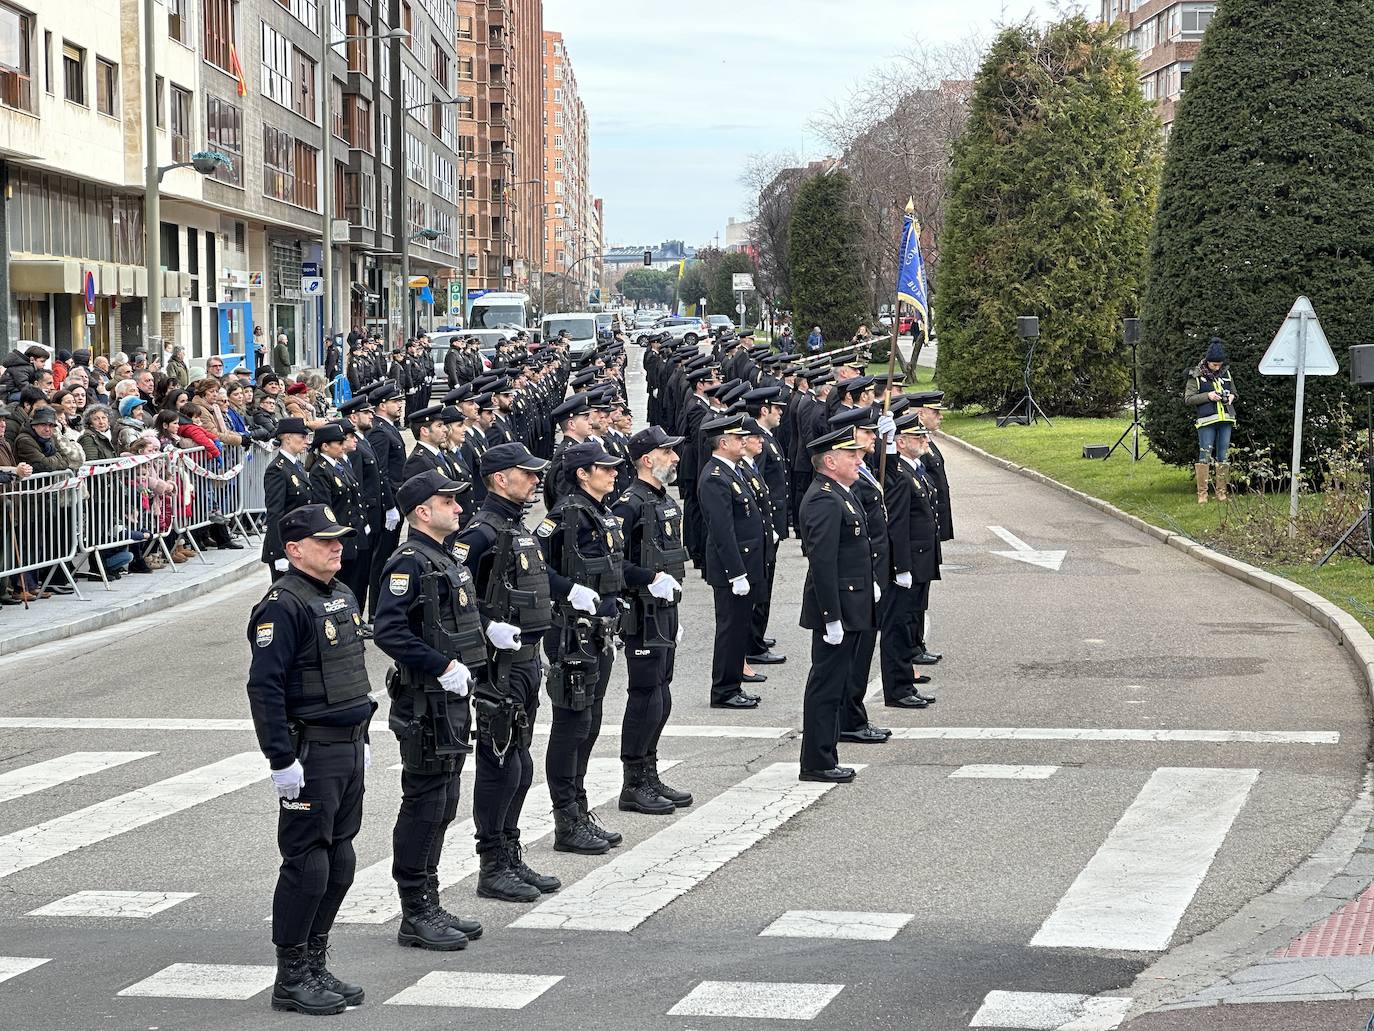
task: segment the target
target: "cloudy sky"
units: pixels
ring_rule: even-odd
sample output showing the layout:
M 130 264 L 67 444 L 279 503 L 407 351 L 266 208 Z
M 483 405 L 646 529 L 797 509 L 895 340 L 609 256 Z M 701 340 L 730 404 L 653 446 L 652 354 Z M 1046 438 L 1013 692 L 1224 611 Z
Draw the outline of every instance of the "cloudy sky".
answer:
M 955 43 L 976 34 L 990 36 L 999 24 L 1051 14 L 1053 0 L 685 0 L 648 4 L 640 0 L 544 0 L 544 28 L 563 33 L 590 122 L 591 188 L 606 201 L 606 244 L 647 244 L 678 237 L 693 245 L 711 242 L 730 216 L 744 217 L 746 200 L 739 174 L 751 154 L 791 151 L 812 159 L 824 153 L 823 142 L 808 130 L 814 117 L 844 97 L 867 72 L 918 40 L 932 46 Z

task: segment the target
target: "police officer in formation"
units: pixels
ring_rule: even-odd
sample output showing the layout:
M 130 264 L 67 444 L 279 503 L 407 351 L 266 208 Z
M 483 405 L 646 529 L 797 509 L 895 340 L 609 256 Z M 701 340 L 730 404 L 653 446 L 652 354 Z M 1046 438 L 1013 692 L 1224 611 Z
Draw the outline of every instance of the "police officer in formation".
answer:
M 330 507 L 338 522 L 353 529 L 354 533 L 344 540 L 342 562 L 337 578 L 353 592 L 355 599 L 366 596 L 369 554 L 367 537 L 372 528 L 367 519 L 361 487 L 345 457 L 346 440 L 350 435 L 337 423 L 332 422 L 315 429 L 311 444 L 316 456 L 309 475 L 312 501 Z
M 406 460 L 404 440 L 398 421 L 401 417 L 402 406 L 400 390 L 394 382 L 384 382 L 371 389 L 366 395 L 374 410 L 372 424 L 367 433 L 367 438 L 377 461 L 379 484 L 382 496 L 383 520 L 370 557 L 369 583 L 370 615 L 374 622 L 379 598 L 382 571 L 399 541 L 401 520 L 396 501 L 396 492 L 405 481 L 404 470 Z
M 393 834 L 393 871 L 403 912 L 397 935 L 399 944 L 441 951 L 459 950 L 482 935 L 480 923 L 451 915 L 441 906 L 438 870 L 447 829 L 458 813 L 460 772 L 470 748 L 470 695 L 475 682 L 486 676 L 487 654 L 483 623 L 470 573 L 444 542 L 457 529 L 460 507 L 459 496 L 471 487 L 432 468 L 406 480 L 397 494 L 398 507 L 409 528 L 407 539 L 387 561 L 374 631 L 377 646 L 395 662 L 386 684 L 392 702 L 388 722 L 400 746 L 402 802 Z
M 278 422 L 274 434 L 280 446 L 264 471 L 265 514 L 261 561 L 268 563 L 273 581 L 285 574 L 289 565 L 285 546 L 280 534 L 280 523 L 288 513 L 311 502 L 311 483 L 302 461 L 308 446 L 308 429 L 301 418 L 289 417 Z
M 629 597 L 621 630 L 627 669 L 628 693 L 622 727 L 621 754 L 624 778 L 619 809 L 662 816 L 693 803 L 692 794 L 667 786 L 659 776 L 657 747 L 672 708 L 671 685 L 674 671 L 676 647 L 683 637 L 678 612 L 687 555 L 682 543 L 683 514 L 679 503 L 668 496 L 666 488 L 675 480 L 679 457 L 674 449 L 683 442 L 655 425 L 636 433 L 627 445 L 635 476 L 611 507 L 620 522 L 625 542 L 625 576 Z
M 553 711 L 545 765 L 555 824 L 555 850 L 597 855 L 620 843 L 623 836 L 602 826 L 591 812 L 585 788 L 585 774 L 600 730 L 603 705 L 614 659 L 614 642 L 620 623 L 620 592 L 627 586 L 622 529 L 607 505 L 621 460 L 607 453 L 599 443 L 592 441 L 567 446 L 562 456 L 568 488 L 536 530 L 547 565 L 551 596 L 554 602 L 554 621 L 544 640 L 549 666 L 546 685 Z
M 523 518 L 538 489 L 541 475 L 548 464 L 519 443 L 493 446 L 482 455 L 480 470 L 487 492 L 480 509 L 455 539 L 453 552 L 472 574 L 483 617 L 495 624 L 518 628 L 513 636 L 504 630 L 492 637 L 494 646 L 486 678 L 478 685 L 475 699 L 477 736 L 473 810 L 480 870 L 477 894 L 512 902 L 530 902 L 561 887 L 557 878 L 534 872 L 525 864 L 520 840 L 520 819 L 534 773 L 530 748 L 538 707 L 542 669 L 538 653 L 540 639 L 552 624 L 549 578 L 541 548 Z
M 352 450 L 348 455 L 348 460 L 361 492 L 366 523 L 370 528 L 368 535 L 369 549 L 364 557 L 360 555 L 360 574 L 354 591 L 360 610 L 367 613 L 367 601 L 371 588 L 372 552 L 383 545 L 381 538 L 385 523 L 387 507 L 376 454 L 366 436 L 373 423 L 374 412 L 369 396 L 365 393 L 341 405 L 339 409 L 346 430 L 352 438 Z M 371 635 L 371 624 L 365 621 L 363 627 L 365 637 Z
M 360 612 L 350 589 L 336 578 L 342 562 L 343 542 L 356 531 L 338 524 L 328 506 L 307 503 L 283 515 L 275 529 L 289 566 L 250 614 L 247 633 L 251 653 L 247 690 L 255 731 L 278 796 L 278 845 L 282 858 L 272 909 L 272 939 L 276 947 L 277 971 L 271 999 L 272 1008 L 312 1014 L 334 1014 L 363 1001 L 364 989 L 335 977 L 325 964 L 333 921 L 353 881 L 356 862 L 352 841 L 361 827 L 364 770 L 369 763 L 368 725 L 375 706 L 370 696 Z

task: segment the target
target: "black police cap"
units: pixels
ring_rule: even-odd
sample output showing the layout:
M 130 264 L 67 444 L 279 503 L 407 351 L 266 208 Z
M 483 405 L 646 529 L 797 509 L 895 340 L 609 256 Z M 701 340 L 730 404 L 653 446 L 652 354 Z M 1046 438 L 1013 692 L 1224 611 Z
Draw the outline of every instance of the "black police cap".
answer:
M 518 468 L 532 472 L 542 472 L 550 463 L 533 455 L 526 446 L 520 443 L 505 443 L 489 448 L 480 458 L 480 473 L 484 476 L 514 468 Z
M 871 406 L 865 406 L 854 408 L 841 408 L 831 415 L 828 421 L 829 425 L 834 428 L 840 428 L 855 427 L 865 429 L 876 429 L 877 419 Z
M 310 431 L 302 418 L 296 417 L 286 417 L 277 422 L 273 436 L 278 439 L 289 434 L 308 435 Z
M 432 405 L 412 413 L 407 420 L 410 426 L 415 427 L 441 421 L 442 411 L 442 405 Z
M 283 543 L 298 542 L 307 538 L 336 539 L 356 535 L 354 528 L 339 525 L 332 510 L 328 505 L 310 504 L 293 509 L 282 517 L 278 522 L 279 536 Z
M 607 452 L 602 444 L 595 441 L 588 441 L 571 445 L 564 451 L 562 460 L 565 471 L 570 474 L 579 469 L 595 465 L 609 467 L 621 464 L 623 460 Z
M 702 424 L 701 429 L 704 435 L 711 437 L 723 435 L 747 435 L 743 427 L 743 417 L 737 414 L 724 416 L 709 420 Z
M 369 393 L 369 400 L 375 406 L 387 401 L 401 398 L 402 394 L 397 384 L 393 381 L 387 380 Z
M 339 406 L 338 410 L 341 415 L 346 416 L 372 411 L 372 405 L 368 397 L 364 394 L 353 398 Z
M 588 402 L 588 397 L 586 393 L 574 393 L 551 411 L 551 419 L 556 422 L 584 413 L 589 409 Z
M 629 453 L 632 459 L 637 460 L 652 451 L 664 447 L 673 448 L 682 443 L 685 437 L 669 435 L 661 426 L 653 425 L 634 433 L 629 442 Z
M 816 438 L 807 445 L 808 452 L 813 455 L 823 454 L 832 450 L 861 450 L 862 446 L 857 443 L 852 427 L 847 426 L 833 431 Z
M 319 427 L 315 430 L 311 443 L 312 448 L 317 449 L 325 444 L 334 443 L 342 443 L 347 435 L 343 428 L 336 423 L 331 422 Z
M 471 489 L 471 484 L 462 480 L 455 480 L 436 469 L 431 469 L 408 478 L 397 490 L 396 495 L 397 507 L 402 515 L 408 514 L 435 495 L 456 496 Z
M 776 386 L 760 387 L 747 391 L 742 398 L 751 405 L 774 404 L 785 403 L 778 400 L 782 392 L 780 387 Z
M 447 392 L 441 399 L 444 404 L 449 405 L 455 405 L 465 400 L 470 399 L 473 395 L 473 389 L 471 384 L 463 384 L 454 389 Z

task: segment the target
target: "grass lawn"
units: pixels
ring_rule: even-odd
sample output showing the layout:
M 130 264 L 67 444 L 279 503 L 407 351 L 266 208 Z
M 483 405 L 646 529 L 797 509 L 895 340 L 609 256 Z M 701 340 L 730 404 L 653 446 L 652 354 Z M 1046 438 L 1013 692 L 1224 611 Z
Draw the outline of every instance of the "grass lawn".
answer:
M 1152 452 L 1134 463 L 1124 445 L 1107 461 L 1081 458 L 1084 444 L 1113 444 L 1130 423 L 1129 418 L 1093 419 L 1056 417 L 1051 425 L 997 427 L 994 418 L 950 410 L 944 418 L 943 430 L 988 452 L 1033 469 L 1161 527 L 1180 533 L 1234 557 L 1299 583 L 1339 605 L 1374 633 L 1374 570 L 1357 558 L 1339 557 L 1319 570 L 1310 564 L 1280 565 L 1244 551 L 1221 533 L 1222 520 L 1256 513 L 1257 506 L 1270 506 L 1269 518 L 1286 519 L 1287 499 L 1239 495 L 1226 505 L 1213 502 L 1198 506 L 1191 470 L 1164 465 Z M 932 384 L 933 370 L 919 369 L 918 383 Z M 870 366 L 870 371 L 885 371 L 885 366 Z

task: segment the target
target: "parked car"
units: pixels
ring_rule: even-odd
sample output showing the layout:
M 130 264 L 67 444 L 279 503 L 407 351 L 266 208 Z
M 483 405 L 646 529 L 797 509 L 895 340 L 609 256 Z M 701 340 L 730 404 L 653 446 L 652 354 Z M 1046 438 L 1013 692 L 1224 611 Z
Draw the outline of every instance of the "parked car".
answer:
M 666 331 L 672 336 L 674 340 L 694 344 L 710 337 L 707 325 L 702 319 L 695 317 L 668 316 L 660 320 L 647 330 L 638 330 L 634 342 L 644 347 L 651 335 Z
M 540 321 L 540 339 L 546 342 L 552 342 L 558 338 L 560 331 L 567 331 L 569 336 L 569 356 L 574 365 L 583 364 L 589 355 L 596 350 L 597 342 L 597 316 L 594 312 L 547 314 Z
M 734 322 L 728 316 L 720 315 L 709 315 L 706 320 L 710 334 L 713 335 L 720 329 L 724 328 L 733 331 L 737 328 Z

